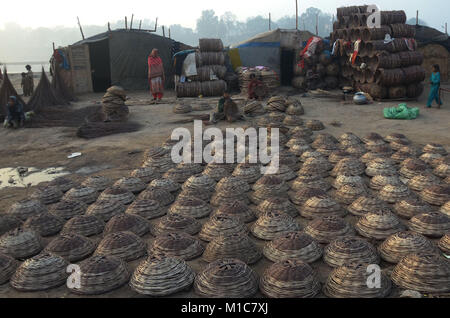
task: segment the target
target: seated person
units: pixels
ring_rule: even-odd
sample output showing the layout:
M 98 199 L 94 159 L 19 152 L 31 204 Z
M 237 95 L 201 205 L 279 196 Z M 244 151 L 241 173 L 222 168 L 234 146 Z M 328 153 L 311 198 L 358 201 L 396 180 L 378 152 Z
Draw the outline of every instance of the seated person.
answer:
M 212 123 L 216 123 L 219 121 L 224 119 L 225 117 L 224 109 L 224 105 L 226 101 L 231 99 L 230 95 L 228 92 L 224 92 L 223 96 L 220 100 L 219 98 L 218 105 L 216 111 L 212 112 L 210 116 L 210 122 Z
M 243 116 L 239 112 L 239 110 L 235 102 L 231 98 L 229 92 L 224 92 L 223 96 L 218 102 L 217 110 L 210 115 L 210 123 L 216 123 L 221 120 L 226 119 L 230 122 L 232 122 L 236 120 L 243 119 Z
M 258 99 L 259 97 L 256 91 L 257 88 L 262 86 L 263 84 L 263 82 L 259 79 L 257 79 L 255 74 L 251 74 L 250 77 L 250 82 L 248 86 L 248 99 Z
M 16 128 L 22 127 L 24 123 L 25 119 L 25 113 L 24 115 L 23 105 L 19 102 L 15 96 L 10 96 L 6 107 L 7 113 L 7 115 L 4 123 L 4 127 L 7 128 L 11 127 Z

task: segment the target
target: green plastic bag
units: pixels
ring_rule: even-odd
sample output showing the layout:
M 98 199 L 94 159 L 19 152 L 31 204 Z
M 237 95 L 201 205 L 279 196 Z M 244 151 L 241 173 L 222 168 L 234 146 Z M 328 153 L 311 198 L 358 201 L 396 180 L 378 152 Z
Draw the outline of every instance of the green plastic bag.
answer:
M 404 119 L 408 120 L 415 119 L 419 116 L 419 108 L 415 107 L 416 108 L 411 108 L 406 105 L 408 104 L 403 103 L 398 105 L 398 107 L 384 108 L 383 113 L 385 118 L 390 119 Z

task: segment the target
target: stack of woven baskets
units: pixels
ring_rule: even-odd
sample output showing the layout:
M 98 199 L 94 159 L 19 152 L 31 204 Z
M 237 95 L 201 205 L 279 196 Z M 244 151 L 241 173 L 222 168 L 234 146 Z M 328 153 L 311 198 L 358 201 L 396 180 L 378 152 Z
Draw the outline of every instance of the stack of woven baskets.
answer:
M 223 80 L 227 72 L 225 65 L 225 54 L 223 51 L 224 47 L 221 39 L 209 39 L 203 38 L 199 40 L 199 51 L 195 53 L 196 57 L 197 75 L 189 77 L 187 81 L 183 83 L 177 83 L 176 92 L 178 97 L 198 97 L 199 95 L 208 96 L 221 96 L 227 89 L 227 83 Z
M 248 86 L 251 80 L 250 77 L 253 74 L 262 82 L 267 89 L 269 96 L 276 88 L 280 86 L 280 79 L 275 71 L 268 67 L 239 67 L 235 70 L 239 77 L 239 82 L 241 93 L 247 95 L 248 93 Z
M 417 98 L 423 91 L 423 86 L 421 82 L 425 79 L 425 71 L 421 65 L 423 61 L 423 54 L 416 51 L 415 34 L 415 26 L 406 24 L 406 15 L 404 11 L 381 11 L 381 28 L 369 28 L 367 21 L 371 13 L 367 12 L 367 6 L 337 8 L 338 21 L 334 25 L 334 30 L 331 35 L 332 41 L 338 41 L 336 47 L 337 53 L 340 57 L 342 75 L 357 88 L 377 99 L 388 99 Z M 391 41 L 384 41 L 387 35 L 391 37 Z
M 122 121 L 126 121 L 128 117 L 129 111 L 128 107 L 125 104 L 126 97 L 126 93 L 124 89 L 118 86 L 113 86 L 108 88 L 106 93 L 102 99 L 102 108 L 103 114 L 107 120 L 112 121 L 118 122 Z

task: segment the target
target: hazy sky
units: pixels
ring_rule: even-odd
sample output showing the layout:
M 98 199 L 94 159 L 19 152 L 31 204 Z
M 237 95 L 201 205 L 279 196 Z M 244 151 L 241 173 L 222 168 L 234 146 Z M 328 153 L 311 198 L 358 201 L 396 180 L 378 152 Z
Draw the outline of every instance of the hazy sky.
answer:
M 82 24 L 91 24 L 104 25 L 109 21 L 123 19 L 125 15 L 135 14 L 135 21 L 141 19 L 153 19 L 158 17 L 160 25 L 180 24 L 187 27 L 195 28 L 196 19 L 200 16 L 202 10 L 209 9 L 215 10 L 216 14 L 220 15 L 227 11 L 233 12 L 240 20 L 244 20 L 248 17 L 260 15 L 267 15 L 270 11 L 274 20 L 283 16 L 295 14 L 295 0 L 178 0 L 128 0 L 124 1 L 110 0 L 81 0 L 65 2 L 60 0 L 2 0 L 0 4 L 0 27 L 7 22 L 14 22 L 27 27 L 33 27 L 76 26 L 76 16 L 79 16 Z M 428 24 L 443 31 L 442 26 L 450 20 L 450 0 L 383 0 L 369 1 L 347 0 L 299 0 L 300 14 L 308 7 L 317 7 L 325 12 L 336 14 L 336 7 L 343 6 L 375 3 L 382 10 L 405 10 L 408 18 L 415 17 L 417 8 L 420 12 L 420 18 L 428 22 Z

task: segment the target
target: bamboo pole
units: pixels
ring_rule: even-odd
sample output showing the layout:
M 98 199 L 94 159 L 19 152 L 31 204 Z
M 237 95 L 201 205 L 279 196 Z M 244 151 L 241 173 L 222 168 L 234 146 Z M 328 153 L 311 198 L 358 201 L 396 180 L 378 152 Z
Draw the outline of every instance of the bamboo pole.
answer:
M 128 29 L 127 24 L 127 16 L 125 16 L 125 29 Z
M 269 13 L 269 32 L 271 29 L 271 13 Z
M 83 41 L 85 38 L 81 24 L 78 16 L 77 15 L 77 19 L 79 27 L 82 37 Z
M 139 26 L 139 30 L 141 30 L 142 22 L 142 20 L 140 20 Z
M 111 32 L 111 29 L 110 22 L 108 22 L 108 31 Z
M 165 37 L 165 26 L 163 25 L 162 27 L 163 37 Z
M 132 14 L 130 25 L 130 31 L 132 28 L 133 24 L 134 14 Z
M 298 0 L 296 0 L 296 29 L 297 31 L 299 27 L 298 22 Z
M 316 14 L 316 36 L 318 36 L 318 14 Z
M 417 10 L 416 13 L 416 25 L 420 24 L 419 23 L 419 10 Z
M 168 32 L 169 39 L 171 39 L 171 31 L 169 27 Z

